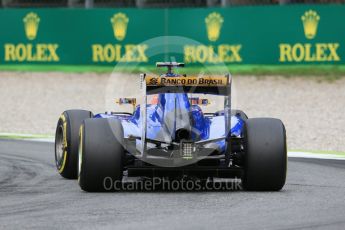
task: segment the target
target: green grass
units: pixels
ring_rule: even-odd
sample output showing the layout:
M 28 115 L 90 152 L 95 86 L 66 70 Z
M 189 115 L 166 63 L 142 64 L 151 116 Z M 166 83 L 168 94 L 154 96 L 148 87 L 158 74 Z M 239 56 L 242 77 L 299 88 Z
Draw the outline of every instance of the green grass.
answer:
M 112 72 L 113 68 L 114 67 L 104 66 L 90 66 L 84 65 L 86 66 L 78 65 L 0 65 L 0 71 L 7 71 L 28 72 L 56 72 L 77 73 L 91 72 L 102 73 L 108 73 Z
M 236 75 L 256 75 L 260 76 L 265 75 L 298 76 L 319 76 L 337 78 L 345 76 L 345 65 L 228 65 L 226 67 L 231 74 Z M 33 72 L 56 72 L 79 73 L 93 72 L 98 73 L 110 73 L 115 69 L 111 66 L 69 65 L 0 65 L 0 71 L 10 71 Z M 159 70 L 154 66 L 124 66 L 120 67 L 118 66 L 115 71 L 128 73 L 153 72 L 158 73 L 166 71 L 163 69 Z M 189 66 L 177 71 L 189 74 L 195 74 L 201 72 L 207 72 L 224 73 L 225 69 L 218 66 L 209 66 L 208 68 L 196 66 Z

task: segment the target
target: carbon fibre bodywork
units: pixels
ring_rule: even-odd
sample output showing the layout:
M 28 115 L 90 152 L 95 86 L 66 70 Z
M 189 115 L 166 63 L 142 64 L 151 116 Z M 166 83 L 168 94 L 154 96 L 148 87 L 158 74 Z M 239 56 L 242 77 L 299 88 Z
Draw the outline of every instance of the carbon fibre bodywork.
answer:
M 175 109 L 175 103 L 165 102 L 174 97 L 178 99 L 179 103 L 178 104 L 179 109 L 189 112 L 184 113 L 190 115 L 186 118 L 190 121 L 192 131 L 191 140 L 194 141 L 202 141 L 220 138 L 223 136 L 229 136 L 229 134 L 225 135 L 224 119 L 224 115 L 221 111 L 213 114 L 204 114 L 200 106 L 198 105 L 190 105 L 187 94 L 163 94 L 159 96 L 159 104 L 147 104 L 147 138 L 149 139 L 167 142 L 172 141 L 176 129 L 170 129 L 165 128 L 166 124 L 165 115 L 167 111 L 171 111 Z M 140 136 L 141 134 L 142 125 L 140 113 L 140 105 L 138 105 L 133 114 L 101 113 L 95 115 L 94 118 L 112 118 L 121 120 L 124 131 L 124 138 L 128 138 L 132 136 Z M 236 138 L 241 138 L 243 134 L 244 119 L 239 114 L 233 113 L 231 117 L 231 129 L 230 136 Z M 225 140 L 222 140 L 215 142 L 216 147 L 221 154 L 225 154 Z M 136 146 L 140 145 L 141 140 L 136 140 Z M 169 135 L 162 135 L 162 129 L 164 133 Z
M 242 110 L 231 110 L 231 88 L 232 80 L 230 74 L 209 76 L 202 74 L 195 76 L 189 76 L 172 73 L 172 67 L 182 67 L 183 63 L 169 62 L 166 63 L 157 63 L 157 67 L 168 67 L 168 73 L 159 75 L 140 74 L 140 87 L 142 94 L 140 101 L 140 105 L 136 106 L 138 98 L 118 98 L 115 102 L 120 105 L 125 104 L 132 106 L 133 113 L 119 112 L 101 113 L 94 115 L 89 111 L 81 110 L 71 110 L 63 112 L 69 117 L 75 118 L 70 120 L 60 118 L 58 123 L 55 146 L 56 165 L 61 175 L 67 178 L 76 177 L 62 174 L 67 170 L 77 171 L 80 187 L 86 191 L 97 191 L 105 189 L 105 178 L 122 182 L 123 177 L 174 178 L 183 178 L 201 179 L 205 182 L 217 178 L 240 178 L 245 190 L 261 190 L 278 191 L 285 185 L 287 162 L 286 137 L 285 127 L 281 120 L 274 118 L 249 118 Z M 67 148 L 73 142 L 74 146 L 80 145 L 72 151 L 67 152 L 66 144 L 62 140 L 67 140 Z M 78 156 L 78 165 L 66 157 L 69 156 Z M 72 130 L 74 134 L 71 139 Z
M 209 114 L 205 115 L 199 105 L 190 105 L 191 111 L 190 115 L 193 122 L 192 130 L 198 130 L 200 134 L 199 136 L 193 131 L 192 140 L 197 141 L 219 138 L 225 135 L 224 122 L 224 115 L 220 113 Z M 121 120 L 124 131 L 124 138 L 127 138 L 131 136 L 140 136 L 141 132 L 141 128 L 140 105 L 138 105 L 133 114 L 100 113 L 95 115 L 94 118 L 112 118 Z M 157 139 L 159 132 L 163 129 L 162 114 L 163 112 L 159 105 L 148 105 L 147 108 L 148 114 L 147 119 L 147 126 L 148 130 L 147 135 L 149 139 Z M 243 133 L 243 129 L 244 121 L 239 114 L 232 114 L 231 119 L 231 137 L 241 137 Z M 219 148 L 224 151 L 224 140 L 218 142 Z
M 127 155 L 125 165 L 128 170 L 128 174 L 140 175 L 145 174 L 143 170 L 148 169 L 149 176 L 158 171 L 176 170 L 183 174 L 186 169 L 190 170 L 191 167 L 200 171 L 205 169 L 210 170 L 205 174 L 219 173 L 222 168 L 228 173 L 232 166 L 240 167 L 243 150 L 242 140 L 245 121 L 242 115 L 231 110 L 231 78 L 230 74 L 219 76 L 189 76 L 172 73 L 172 68 L 177 67 L 181 63 L 158 63 L 157 67 L 168 67 L 168 73 L 157 76 L 140 75 L 141 85 L 143 92 L 144 102 L 136 106 L 132 115 L 120 112 L 95 114 L 94 118 L 120 119 L 123 129 L 123 145 Z M 217 98 L 218 107 L 214 107 L 222 110 L 217 112 L 205 113 L 202 108 L 205 104 L 195 104 L 194 99 L 199 95 L 208 95 L 213 99 Z M 120 98 L 120 102 L 129 104 L 137 100 L 133 98 Z M 155 97 L 154 102 L 148 103 L 148 97 Z

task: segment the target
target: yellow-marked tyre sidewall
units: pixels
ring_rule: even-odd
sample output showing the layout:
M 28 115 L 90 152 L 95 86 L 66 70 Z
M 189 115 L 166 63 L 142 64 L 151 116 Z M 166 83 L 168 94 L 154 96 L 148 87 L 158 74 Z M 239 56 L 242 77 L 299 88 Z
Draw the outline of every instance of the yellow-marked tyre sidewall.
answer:
M 60 121 L 61 120 L 63 124 L 62 123 L 63 129 L 63 144 L 64 148 L 63 155 L 63 160 L 62 164 L 60 168 L 58 168 L 58 172 L 61 174 L 62 174 L 65 168 L 67 159 L 68 152 L 67 150 L 68 146 L 67 139 L 67 122 L 66 118 L 64 114 L 63 113 L 60 117 Z
M 84 129 L 84 125 L 83 123 L 80 127 L 79 134 L 79 140 L 78 157 L 78 182 L 80 185 L 80 174 L 82 170 L 83 153 L 83 147 L 84 137 L 83 139 L 84 135 L 83 131 Z
M 78 179 L 78 157 L 79 139 L 79 135 L 80 127 L 85 119 L 91 118 L 93 116 L 92 112 L 84 110 L 67 110 L 61 115 L 59 121 L 58 126 L 62 124 L 63 126 L 63 144 L 64 148 L 63 157 L 59 168 L 58 166 L 58 171 L 63 178 L 72 179 Z

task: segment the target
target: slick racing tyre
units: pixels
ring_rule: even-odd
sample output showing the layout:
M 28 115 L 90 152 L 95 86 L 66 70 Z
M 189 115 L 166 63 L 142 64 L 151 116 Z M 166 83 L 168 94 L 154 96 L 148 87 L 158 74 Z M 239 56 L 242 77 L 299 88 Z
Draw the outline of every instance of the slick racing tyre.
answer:
M 285 183 L 286 178 L 287 164 L 286 130 L 283 124 L 279 119 L 267 118 L 252 118 L 245 121 L 245 152 L 244 169 L 245 167 L 244 175 L 242 179 L 243 186 L 245 190 L 264 191 L 276 191 L 281 190 Z
M 123 128 L 120 120 L 109 118 L 110 119 L 102 118 L 96 119 L 86 119 L 81 127 L 80 132 L 79 161 L 79 184 L 82 190 L 92 192 L 114 191 L 116 189 L 116 185 L 122 185 L 124 155 L 123 140 Z
M 83 110 L 70 110 L 63 112 L 58 121 L 55 138 L 55 160 L 57 169 L 60 175 L 68 179 L 77 179 L 78 161 L 79 130 L 80 126 L 84 120 L 93 116 L 92 112 Z

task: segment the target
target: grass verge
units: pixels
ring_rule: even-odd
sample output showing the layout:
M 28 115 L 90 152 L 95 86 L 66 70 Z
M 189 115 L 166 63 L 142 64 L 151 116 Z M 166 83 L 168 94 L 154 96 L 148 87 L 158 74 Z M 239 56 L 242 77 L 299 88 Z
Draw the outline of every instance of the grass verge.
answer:
M 321 76 L 335 78 L 345 76 L 345 65 L 229 65 L 227 67 L 228 71 L 234 75 L 270 75 L 293 76 Z M 111 73 L 115 68 L 111 66 L 104 66 L 72 65 L 0 65 L 0 71 L 10 71 L 33 72 L 56 72 L 79 73 L 95 72 L 96 73 Z M 155 66 L 117 66 L 115 70 L 117 72 L 133 73 L 146 72 L 159 72 Z M 189 74 L 193 74 L 201 72 L 224 72 L 224 70 L 218 66 L 201 67 L 197 66 L 186 66 L 181 72 Z

